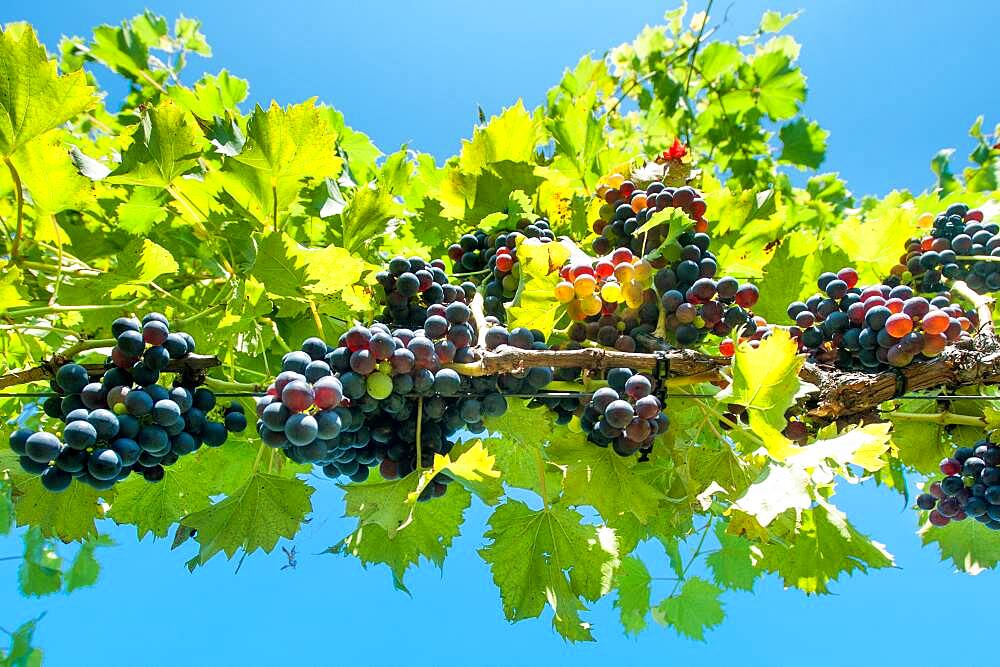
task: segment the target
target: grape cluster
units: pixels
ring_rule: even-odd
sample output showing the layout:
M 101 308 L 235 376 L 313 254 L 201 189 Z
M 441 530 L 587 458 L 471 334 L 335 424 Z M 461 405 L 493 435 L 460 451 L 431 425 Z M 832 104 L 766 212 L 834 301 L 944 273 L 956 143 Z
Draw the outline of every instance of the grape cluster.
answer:
M 715 256 L 709 249 L 712 238 L 705 232 L 686 231 L 678 237 L 680 252 L 676 262 L 657 270 L 653 283 L 660 296 L 660 305 L 665 315 L 665 330 L 679 346 L 685 347 L 700 343 L 710 334 L 723 337 L 738 331 L 748 337 L 759 339 L 765 332 L 763 320 L 754 320 L 751 310 L 759 298 L 759 289 L 751 283 L 741 283 L 735 278 L 727 276 L 716 278 L 718 267 Z
M 345 476 L 356 482 L 367 479 L 371 467 L 378 466 L 381 476 L 388 481 L 404 477 L 420 466 L 431 466 L 434 453 L 447 454 L 454 444 L 451 438 L 459 431 L 484 432 L 483 417 L 503 415 L 507 409 L 505 394 L 534 393 L 553 379 L 552 368 L 532 368 L 520 373 L 481 377 L 465 377 L 443 364 L 475 362 L 480 356 L 474 319 L 468 306 L 456 300 L 448 305 L 428 305 L 426 319 L 420 329 L 393 328 L 384 323 L 351 327 L 333 347 L 318 338 L 307 339 L 300 350 L 284 355 L 281 372 L 257 404 L 258 432 L 266 445 L 282 449 L 292 461 L 321 465 L 330 478 Z M 528 349 L 545 348 L 544 337 L 523 327 L 509 331 L 490 317 L 484 339 L 487 350 L 506 345 Z M 449 478 L 441 474 L 425 490 L 423 500 L 445 492 Z M 417 437 L 420 441 L 421 462 L 417 463 Z
M 929 300 L 915 294 L 911 287 L 904 285 L 891 286 L 882 284 L 858 288 L 858 273 L 852 268 L 843 268 L 838 273 L 826 272 L 819 277 L 818 286 L 821 291 L 803 302 L 798 301 L 788 305 L 787 314 L 795 323 L 790 332 L 814 360 L 831 363 L 845 369 L 873 370 L 906 366 L 918 358 L 931 358 L 940 354 L 947 344 L 957 341 L 975 324 L 976 314 L 951 303 L 947 295 L 939 295 Z
M 906 241 L 906 251 L 900 258 L 900 263 L 893 268 L 886 283 L 911 285 L 924 294 L 947 291 L 942 279 L 964 280 L 971 289 L 981 293 L 1000 290 L 1000 224 L 984 222 L 983 211 L 971 210 L 966 204 L 956 203 L 932 219 L 929 213 L 918 222 L 933 224 L 930 234 Z M 995 260 L 973 259 L 976 257 L 989 257 Z
M 611 446 L 618 455 L 625 457 L 641 452 L 647 455 L 652 449 L 656 435 L 667 430 L 670 421 L 663 412 L 661 402 L 653 393 L 653 387 L 649 378 L 625 368 L 612 368 L 607 373 L 608 386 L 596 390 L 580 414 L 580 425 L 590 442 L 601 447 Z
M 578 343 L 588 339 L 629 353 L 636 349 L 634 335 L 643 331 L 648 333 L 654 330 L 659 314 L 656 294 L 652 289 L 653 264 L 635 255 L 627 248 L 618 248 L 607 256 L 592 262 L 568 262 L 560 271 L 561 281 L 555 285 L 554 294 L 557 300 L 566 306 L 568 315 L 573 322 L 568 332 L 570 338 Z
M 407 258 L 395 257 L 388 263 L 388 270 L 377 272 L 376 279 L 385 292 L 385 306 L 380 318 L 383 323 L 404 327 L 419 328 L 428 316 L 428 306 L 465 302 L 472 299 L 477 291 L 475 285 L 469 281 L 458 285 L 450 284 L 442 260 L 425 261 L 418 257 Z
M 72 363 L 60 365 L 51 384 L 56 394 L 43 402 L 44 414 L 65 423 L 61 437 L 49 432 L 19 429 L 10 436 L 10 448 L 19 455 L 23 470 L 40 476 L 43 487 L 56 493 L 69 487 L 74 478 L 97 489 L 106 490 L 135 471 L 151 483 L 162 480 L 168 468 L 182 456 L 193 453 L 203 445 L 218 447 L 226 441 L 229 432 L 241 432 L 248 426 L 241 404 L 234 402 L 223 410 L 223 422 L 208 418 L 218 402 L 213 392 L 178 377 L 169 389 L 158 382 L 171 359 L 182 359 L 194 350 L 195 342 L 187 333 L 170 333 L 168 321 L 162 314 L 150 313 L 140 321 L 121 317 L 111 324 L 116 343 L 100 381 L 92 382 L 86 367 Z
M 931 484 L 926 492 L 917 497 L 916 503 L 918 508 L 929 512 L 929 520 L 932 525 L 943 526 L 953 521 L 959 521 L 972 517 L 993 530 L 1000 530 L 1000 447 L 984 439 L 978 442 L 972 447 L 958 447 L 952 456 L 941 461 L 940 468 L 945 477 Z
M 599 255 L 606 255 L 619 246 L 624 246 L 637 253 L 642 254 L 659 246 L 666 237 L 668 230 L 666 225 L 660 225 L 639 236 L 635 234 L 654 214 L 668 208 L 680 208 L 695 222 L 695 232 L 707 232 L 708 224 L 704 216 L 708 206 L 698 191 L 691 186 L 671 187 L 655 180 L 643 189 L 617 172 L 605 178 L 598 186 L 596 195 L 605 201 L 599 212 L 599 219 L 593 223 L 593 231 L 597 235 L 592 244 L 593 251 Z

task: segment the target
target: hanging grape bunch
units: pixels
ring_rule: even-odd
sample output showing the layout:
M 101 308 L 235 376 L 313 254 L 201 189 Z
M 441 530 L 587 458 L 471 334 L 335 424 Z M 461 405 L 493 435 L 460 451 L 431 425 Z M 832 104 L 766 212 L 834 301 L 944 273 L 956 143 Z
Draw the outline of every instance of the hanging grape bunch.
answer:
M 440 260 L 426 262 L 418 257 L 409 258 L 395 257 L 388 263 L 388 270 L 377 272 L 376 279 L 383 289 L 385 296 L 385 306 L 380 316 L 382 322 L 399 326 L 415 328 L 422 326 L 429 306 L 469 300 L 475 295 L 476 289 L 474 284 L 467 282 L 460 286 L 449 283 L 444 262 Z
M 452 363 L 470 363 L 478 360 L 483 351 L 477 345 L 479 335 L 470 307 L 458 300 L 448 303 L 429 304 L 421 328 L 411 329 L 376 322 L 371 327 L 353 326 L 333 347 L 318 338 L 307 339 L 300 350 L 284 355 L 281 372 L 257 404 L 258 431 L 265 444 L 282 450 L 295 462 L 319 464 L 330 478 L 345 476 L 356 482 L 364 481 L 376 465 L 383 479 L 394 480 L 432 464 L 434 453 L 449 454 L 458 432 L 483 433 L 483 417 L 503 415 L 507 409 L 505 394 L 533 394 L 553 380 L 552 368 L 540 367 L 498 376 L 467 377 L 444 365 Z M 527 349 L 547 349 L 542 334 L 521 328 L 508 331 L 494 318 L 486 318 L 485 347 L 491 351 L 505 345 Z M 421 499 L 443 494 L 450 479 L 442 473 L 426 489 Z
M 944 526 L 953 521 L 961 521 L 971 517 L 993 530 L 1000 530 L 1000 447 L 985 439 L 978 442 L 972 447 L 958 447 L 952 456 L 941 461 L 940 468 L 945 477 L 932 483 L 926 492 L 917 497 L 916 505 L 920 510 L 929 511 L 928 519 L 933 526 Z
M 617 172 L 603 179 L 599 184 L 596 193 L 604 202 L 599 211 L 599 219 L 593 223 L 593 231 L 597 235 L 592 244 L 593 251 L 599 255 L 606 255 L 616 247 L 627 247 L 635 253 L 643 254 L 658 247 L 666 237 L 668 230 L 666 226 L 658 226 L 637 236 L 636 232 L 657 212 L 670 208 L 677 208 L 685 212 L 694 222 L 694 231 L 705 232 L 709 229 L 705 216 L 707 205 L 700 192 L 690 186 L 671 187 L 660 181 L 652 181 L 644 189 Z
M 931 293 L 947 291 L 942 279 L 963 280 L 974 290 L 980 293 L 1000 290 L 1000 225 L 994 222 L 985 223 L 983 211 L 970 209 L 966 204 L 957 203 L 950 206 L 945 212 L 933 217 L 929 214 L 922 215 L 918 222 L 923 226 L 933 222 L 930 233 L 920 238 L 908 240 L 899 264 L 893 267 L 887 282 L 892 285 L 903 284 L 913 286 L 918 292 Z
M 55 493 L 67 489 L 74 480 L 104 491 L 134 472 L 150 482 L 162 481 L 166 469 L 181 457 L 195 452 L 203 445 L 218 447 L 226 441 L 229 432 L 243 432 L 247 424 L 241 404 L 234 402 L 224 410 L 222 423 L 209 418 L 217 403 L 215 394 L 205 387 L 195 387 L 178 375 L 169 389 L 159 383 L 171 360 L 181 360 L 195 350 L 195 340 L 186 333 L 170 333 L 168 320 L 159 313 L 149 313 L 140 321 L 130 318 L 117 318 L 111 326 L 116 342 L 100 381 L 92 381 L 86 368 L 73 362 L 59 367 L 51 384 L 56 394 L 43 402 L 44 414 L 65 423 L 61 436 L 46 431 L 16 430 L 10 437 L 10 448 L 19 455 L 23 470 L 40 476 L 43 487 Z
M 653 393 L 653 387 L 649 378 L 625 368 L 612 368 L 606 374 L 608 385 L 595 391 L 580 415 L 580 425 L 590 442 L 601 447 L 611 447 L 619 455 L 625 457 L 641 452 L 648 454 L 652 449 L 655 437 L 669 428 L 669 420 L 662 410 L 661 402 Z
M 977 323 L 975 311 L 966 312 L 946 295 L 938 295 L 929 300 L 915 294 L 909 286 L 872 285 L 863 288 L 857 287 L 858 275 L 853 268 L 843 268 L 838 273 L 826 272 L 817 280 L 820 291 L 804 302 L 798 301 L 789 305 L 787 314 L 795 323 L 790 332 L 814 361 L 833 363 L 844 369 L 874 370 L 906 366 L 916 359 L 928 359 L 939 355 L 948 344 L 960 340 Z
M 650 333 L 654 331 L 659 315 L 656 293 L 652 290 L 653 265 L 635 255 L 627 248 L 617 248 L 609 256 L 590 262 L 569 262 L 560 269 L 561 281 L 554 287 L 554 295 L 559 302 L 565 305 L 572 323 L 568 331 L 571 340 L 581 342 L 588 339 L 627 352 L 633 352 L 636 348 L 635 336 L 643 332 Z

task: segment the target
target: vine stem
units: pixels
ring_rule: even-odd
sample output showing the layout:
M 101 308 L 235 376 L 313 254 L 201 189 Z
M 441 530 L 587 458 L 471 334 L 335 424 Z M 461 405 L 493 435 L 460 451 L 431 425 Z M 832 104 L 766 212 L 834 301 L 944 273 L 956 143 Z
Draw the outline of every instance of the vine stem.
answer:
M 674 597 L 681 583 L 685 581 L 687 572 L 691 566 L 701 553 L 701 550 L 707 537 L 710 528 L 714 521 L 715 516 L 710 516 L 704 527 L 701 531 L 701 535 L 694 551 L 691 555 L 688 561 L 682 570 L 669 596 L 670 598 Z
M 204 377 L 204 385 L 209 388 L 216 391 L 249 392 L 260 392 L 266 389 L 259 384 L 235 382 L 222 380 L 210 377 Z
M 971 415 L 958 414 L 950 412 L 930 413 L 916 413 L 894 412 L 889 411 L 882 414 L 895 421 L 904 421 L 920 423 L 930 423 L 944 426 L 949 425 L 969 426 L 981 428 L 987 425 L 985 418 Z
M 122 303 L 94 305 L 64 305 L 56 304 L 47 306 L 37 307 L 14 308 L 7 311 L 8 316 L 14 318 L 25 316 L 42 315 L 64 312 L 74 312 L 127 309 L 137 306 L 145 302 L 144 298 L 140 297 L 128 302 Z
M 116 339 L 111 338 L 107 339 L 100 339 L 82 340 L 73 345 L 57 355 L 66 358 L 71 358 L 84 351 L 105 347 L 113 347 L 116 343 Z
M 179 327 L 183 326 L 187 324 L 217 311 L 221 309 L 225 309 L 226 304 L 222 302 L 208 307 L 186 318 L 180 318 L 174 321 L 174 324 Z
M 422 461 L 422 446 L 421 442 L 422 426 L 423 400 L 423 396 L 419 396 L 417 404 L 416 440 L 416 469 L 419 477 L 423 470 Z
M 535 461 L 539 479 L 540 489 L 544 507 L 547 509 L 551 506 L 548 499 L 547 487 L 545 479 L 545 463 L 540 450 L 541 449 L 535 448 Z
M 16 259 L 19 254 L 21 238 L 23 234 L 23 220 L 24 198 L 23 185 L 19 175 L 15 167 L 9 158 L 4 158 L 5 163 L 9 169 L 14 186 L 16 199 L 16 211 L 17 221 L 15 235 L 11 247 L 10 256 L 12 260 Z

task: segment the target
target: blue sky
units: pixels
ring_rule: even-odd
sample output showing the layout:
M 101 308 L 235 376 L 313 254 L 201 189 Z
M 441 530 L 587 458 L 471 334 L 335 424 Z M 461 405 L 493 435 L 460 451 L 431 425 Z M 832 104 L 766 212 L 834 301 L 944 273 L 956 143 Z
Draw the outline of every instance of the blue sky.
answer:
M 860 529 L 881 539 L 896 556 L 900 568 L 839 581 L 832 596 L 811 600 L 767 578 L 754 595 L 727 594 L 727 621 L 702 645 L 655 626 L 637 640 L 623 638 L 609 599 L 590 613 L 598 644 L 569 646 L 550 630 L 548 619 L 508 625 L 487 569 L 475 553 L 488 510 L 475 505 L 443 571 L 426 566 L 410 576 L 411 598 L 395 591 L 385 570 L 364 571 L 355 561 L 316 554 L 348 532 L 339 491 L 330 483 L 317 479 L 314 520 L 298 536 L 299 568 L 282 572 L 283 555 L 249 557 L 237 576 L 234 564 L 218 559 L 193 576 L 182 567 L 188 553 L 170 552 L 168 542 L 135 542 L 134 531 L 107 527 L 121 546 L 100 552 L 103 570 L 99 586 L 67 596 L 25 601 L 16 593 L 16 561 L 0 562 L 0 626 L 9 628 L 43 611 L 48 613 L 37 635 L 53 665 L 283 664 L 454 664 L 654 665 L 735 662 L 752 665 L 821 665 L 927 663 L 943 657 L 950 647 L 924 640 L 929 629 L 938 638 L 953 622 L 940 617 L 944 598 L 966 618 L 994 616 L 984 591 L 996 590 L 998 575 L 958 576 L 930 550 L 920 549 L 913 517 L 897 496 L 874 488 L 844 487 L 837 500 Z M 199 16 L 216 53 L 212 61 L 194 60 L 192 71 L 227 69 L 250 80 L 252 101 L 292 103 L 314 95 L 344 111 L 350 124 L 369 133 L 384 150 L 406 143 L 442 158 L 455 152 L 475 121 L 477 103 L 491 114 L 520 97 L 533 106 L 583 52 L 601 53 L 659 20 L 667 4 L 642 0 L 620 3 L 509 0 L 503 3 L 432 2 L 349 3 L 170 0 L 150 5 L 158 14 Z M 826 169 L 840 171 L 856 193 L 883 193 L 897 186 L 921 190 L 932 181 L 928 160 L 941 147 L 968 148 L 967 129 L 978 114 L 1000 109 L 1000 44 L 991 32 L 1000 21 L 1000 6 L 992 2 L 935 3 L 922 1 L 758 2 L 739 0 L 730 8 L 726 36 L 751 31 L 763 9 L 807 9 L 790 31 L 803 43 L 801 64 L 809 79 L 808 113 L 832 132 Z M 99 22 L 116 22 L 146 6 L 131 0 L 101 3 L 12 1 L 0 6 L 0 21 L 29 20 L 52 47 L 60 34 L 85 34 Z M 0 537 L 0 557 L 16 553 L 20 542 Z M 666 575 L 665 558 L 649 560 L 653 574 Z

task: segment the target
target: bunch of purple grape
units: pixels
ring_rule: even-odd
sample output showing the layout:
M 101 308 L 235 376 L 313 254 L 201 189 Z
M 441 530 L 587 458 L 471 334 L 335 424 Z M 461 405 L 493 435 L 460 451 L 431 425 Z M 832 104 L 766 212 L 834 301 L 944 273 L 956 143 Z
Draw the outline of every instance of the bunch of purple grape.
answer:
M 383 323 L 398 327 L 419 328 L 428 316 L 428 308 L 433 305 L 447 305 L 454 302 L 466 303 L 475 296 L 476 288 L 470 281 L 459 285 L 449 284 L 443 260 L 425 261 L 418 257 L 409 258 L 395 257 L 388 263 L 388 269 L 377 273 L 376 279 L 383 289 L 385 306 L 379 318 Z
M 1000 224 L 993 222 L 985 223 L 983 211 L 972 210 L 966 204 L 956 203 L 934 218 L 931 233 L 923 237 L 907 240 L 905 252 L 887 280 L 891 284 L 908 284 L 925 293 L 945 292 L 944 278 L 964 280 L 972 290 L 982 293 L 1000 290 L 1000 262 L 991 259 L 1000 259 Z
M 649 378 L 625 368 L 612 368 L 607 373 L 608 387 L 603 387 L 594 392 L 580 417 L 580 423 L 590 442 L 601 447 L 611 446 L 618 455 L 626 457 L 640 452 L 647 455 L 652 449 L 655 436 L 669 429 L 669 420 L 662 410 L 661 402 L 653 393 L 653 387 Z
M 946 477 L 931 484 L 926 492 L 917 497 L 916 503 L 918 508 L 929 512 L 928 519 L 933 526 L 944 526 L 953 521 L 962 521 L 970 516 L 992 530 L 1000 530 L 1000 447 L 985 439 L 975 443 L 973 447 L 958 447 L 952 456 L 941 460 L 940 470 Z
M 702 343 L 709 333 L 722 337 L 728 336 L 735 330 L 741 330 L 745 336 L 752 336 L 757 328 L 753 321 L 752 309 L 759 299 L 759 289 L 751 283 L 740 283 L 736 278 L 725 276 L 716 279 L 718 267 L 715 256 L 709 250 L 711 239 L 707 233 L 686 231 L 678 239 L 681 249 L 677 262 L 659 269 L 654 276 L 653 282 L 660 299 L 659 305 L 666 315 L 666 329 L 679 346 L 685 347 Z
M 316 337 L 304 341 L 301 350 L 284 355 L 281 372 L 257 404 L 258 431 L 266 445 L 282 449 L 291 460 L 319 465 L 330 478 L 345 476 L 356 482 L 367 480 L 371 467 L 378 466 L 382 478 L 392 480 L 406 476 L 420 466 L 431 466 L 434 453 L 447 454 L 454 446 L 453 437 L 460 431 L 482 434 L 484 417 L 504 415 L 508 407 L 504 394 L 537 392 L 553 379 L 552 368 L 531 368 L 519 373 L 466 378 L 445 364 L 474 362 L 480 358 L 477 333 L 470 308 L 457 300 L 447 305 L 430 304 L 423 327 L 415 330 L 375 322 L 371 327 L 353 326 L 332 347 Z M 483 336 L 486 349 L 493 350 L 505 345 L 529 349 L 546 347 L 540 333 L 521 328 L 509 331 L 488 317 L 489 328 Z M 448 476 L 438 475 L 425 491 L 423 500 L 445 492 Z M 418 438 L 421 460 L 417 466 Z
M 43 401 L 44 414 L 65 423 L 61 437 L 49 432 L 18 429 L 10 436 L 10 448 L 19 455 L 23 470 L 40 476 L 43 487 L 56 493 L 69 487 L 73 479 L 102 491 L 135 472 L 151 482 L 162 481 L 167 467 L 204 445 L 215 447 L 222 445 L 230 432 L 242 432 L 247 426 L 243 408 L 237 401 L 223 409 L 223 421 L 212 421 L 209 416 L 218 403 L 211 390 L 190 385 L 179 375 L 169 389 L 158 382 L 171 359 L 182 359 L 194 349 L 194 340 L 186 334 L 170 334 L 166 317 L 152 312 L 140 320 L 119 317 L 111 326 L 117 343 L 99 381 L 92 381 L 86 367 L 72 363 L 59 366 L 51 385 L 56 394 Z
M 938 295 L 929 300 L 915 294 L 912 288 L 906 285 L 891 286 L 882 284 L 858 287 L 858 273 L 852 268 L 843 268 L 838 273 L 826 272 L 819 277 L 818 286 L 821 291 L 805 301 L 791 303 L 786 312 L 795 323 L 789 330 L 815 361 L 833 363 L 844 369 L 878 370 L 890 367 L 905 367 L 918 358 L 926 359 L 939 355 L 947 345 L 961 339 L 978 321 L 975 311 L 965 311 L 945 295 Z

